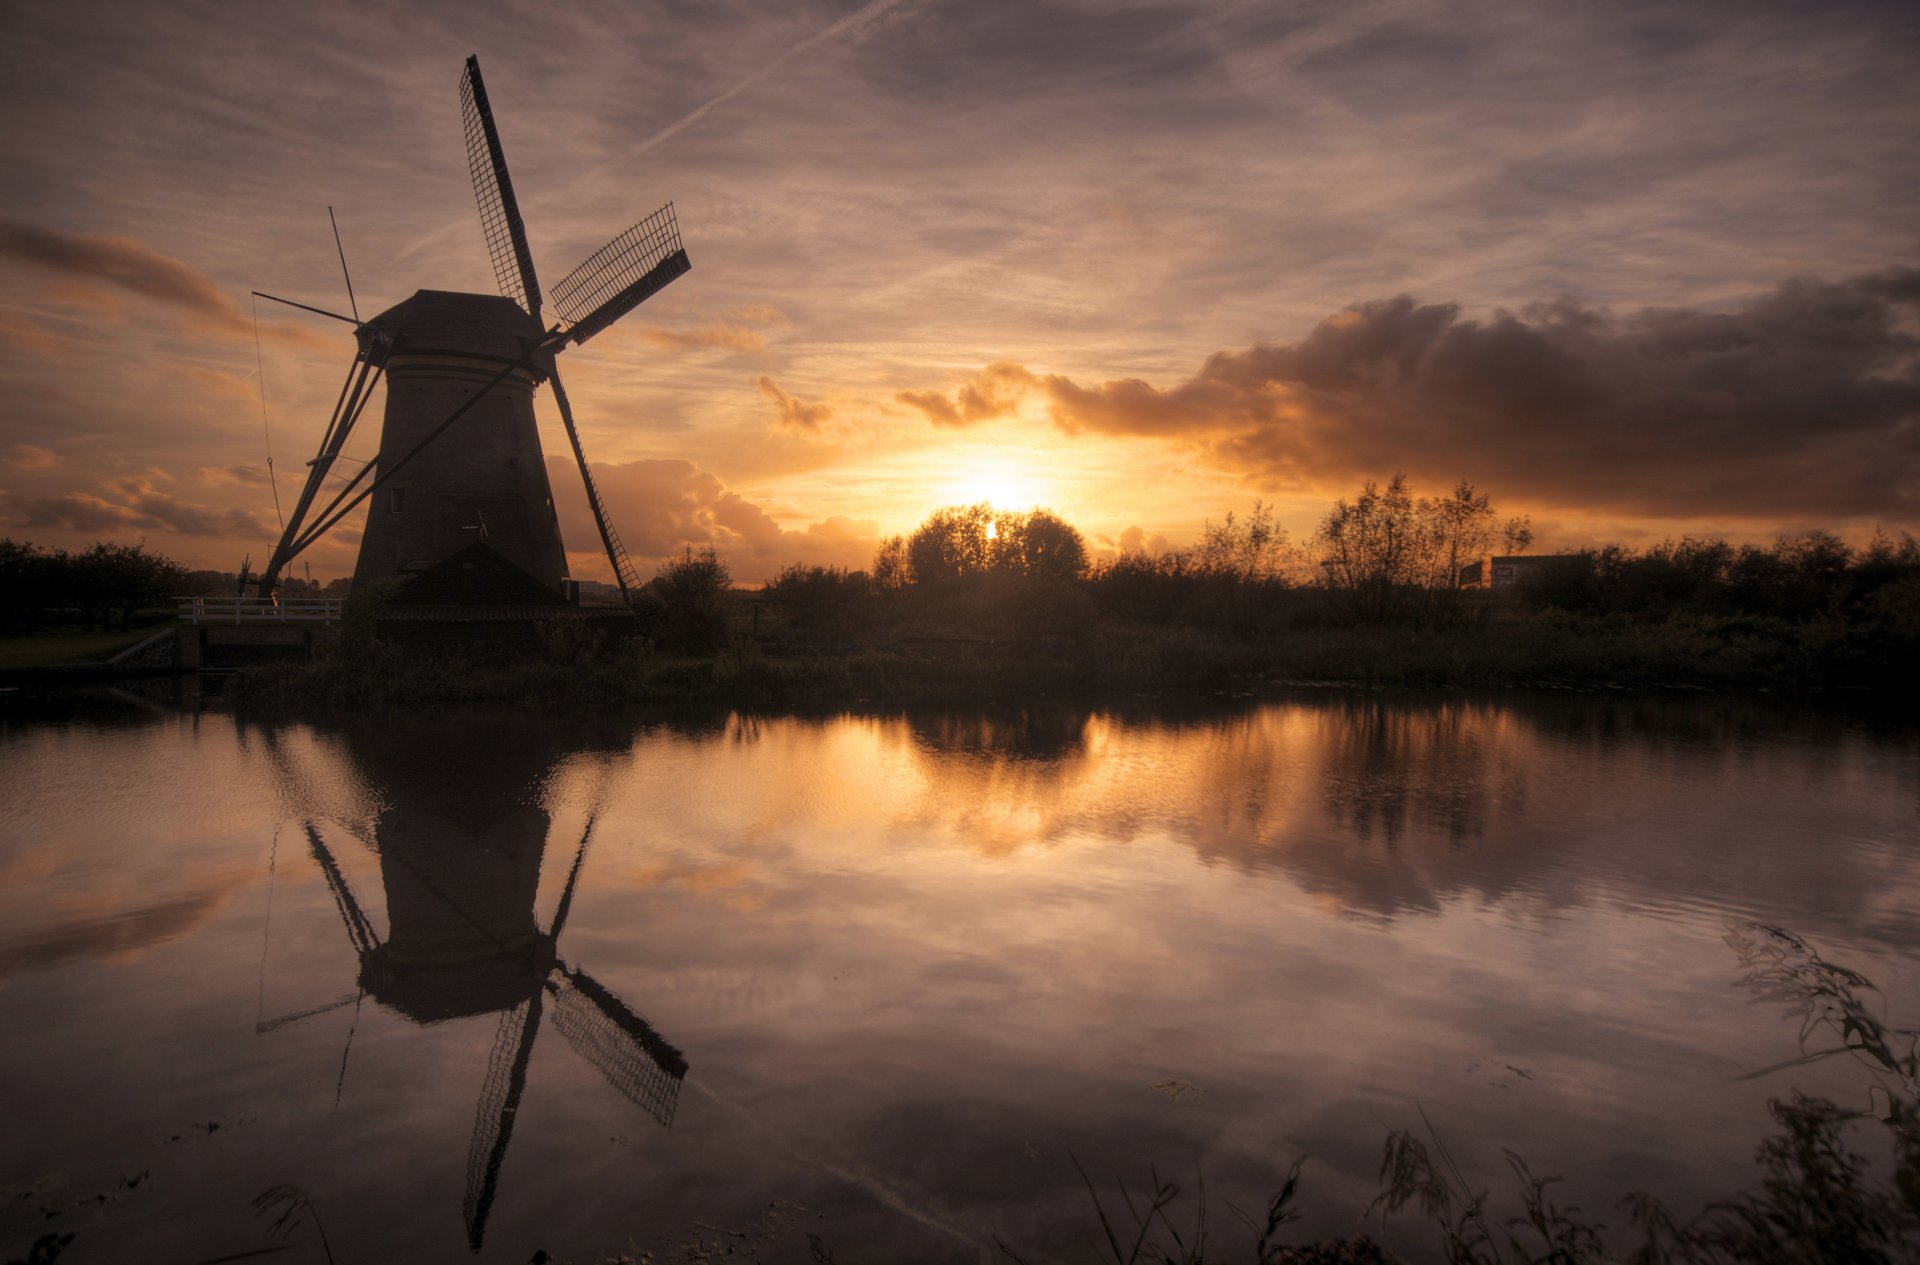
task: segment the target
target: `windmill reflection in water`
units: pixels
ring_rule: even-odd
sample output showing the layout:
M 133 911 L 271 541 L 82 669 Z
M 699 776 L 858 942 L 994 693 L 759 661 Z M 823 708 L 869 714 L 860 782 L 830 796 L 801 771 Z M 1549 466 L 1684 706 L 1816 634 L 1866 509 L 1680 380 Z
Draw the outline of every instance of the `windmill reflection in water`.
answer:
M 550 925 L 542 932 L 534 912 L 549 816 L 526 792 L 534 782 L 501 767 L 498 753 L 444 752 L 424 778 L 420 762 L 369 760 L 400 780 L 377 780 L 390 799 L 373 827 L 386 898 L 388 929 L 384 940 L 351 887 L 341 864 L 313 817 L 300 822 L 306 845 L 325 879 L 359 963 L 358 992 L 324 1006 L 256 1023 L 262 1033 L 369 997 L 419 1024 L 498 1013 L 499 1027 L 485 1071 L 468 1155 L 464 1213 L 470 1248 L 479 1251 L 526 1083 L 531 1052 L 544 1018 L 618 1091 L 664 1126 L 671 1126 L 687 1065 L 686 1057 L 600 982 L 560 957 L 559 946 L 593 837 L 598 811 L 590 812 Z M 393 757 L 409 744 L 387 737 L 370 741 Z

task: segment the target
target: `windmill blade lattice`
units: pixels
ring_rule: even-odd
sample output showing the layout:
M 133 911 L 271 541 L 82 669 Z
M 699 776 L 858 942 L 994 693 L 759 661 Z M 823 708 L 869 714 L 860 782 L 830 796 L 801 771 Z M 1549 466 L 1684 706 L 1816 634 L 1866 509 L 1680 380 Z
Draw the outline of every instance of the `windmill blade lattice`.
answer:
M 608 1083 L 666 1127 L 671 1125 L 688 1062 L 682 1052 L 659 1036 L 651 1026 L 593 978 L 563 965 L 550 977 L 547 986 L 554 996 L 553 1022 L 575 1051 L 602 1074 Z
M 691 269 L 682 243 L 672 202 L 608 242 L 564 278 L 554 289 L 555 306 L 571 326 L 568 339 L 579 345 Z
M 581 475 L 591 511 L 623 600 L 631 607 L 634 595 L 640 588 L 638 575 L 622 541 L 605 508 L 583 448 L 568 399 L 556 368 L 550 378 L 550 386 Z
M 536 986 L 526 1003 L 502 1012 L 483 1087 L 476 1108 L 475 1126 L 469 1148 L 463 1209 L 471 1249 L 477 1252 L 483 1244 L 486 1222 L 497 1193 L 500 1174 L 526 1084 L 528 1064 L 542 1014 L 541 992 Z
M 460 91 L 464 131 L 474 189 L 488 249 L 500 291 L 538 319 L 542 301 L 523 222 L 516 201 L 500 141 L 476 57 L 467 58 Z

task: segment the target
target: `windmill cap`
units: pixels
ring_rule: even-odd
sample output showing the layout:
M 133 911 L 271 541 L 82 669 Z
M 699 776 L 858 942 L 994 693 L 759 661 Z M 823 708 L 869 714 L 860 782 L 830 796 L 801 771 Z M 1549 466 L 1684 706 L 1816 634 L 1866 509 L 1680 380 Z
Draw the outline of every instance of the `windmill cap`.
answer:
M 521 356 L 527 342 L 538 342 L 545 333 L 539 322 L 512 300 L 501 296 L 420 289 L 409 298 L 370 319 L 356 335 L 366 349 L 377 328 L 396 338 L 398 355 L 453 355 L 508 363 Z M 542 353 L 531 366 L 536 377 L 545 378 L 551 370 L 551 355 Z

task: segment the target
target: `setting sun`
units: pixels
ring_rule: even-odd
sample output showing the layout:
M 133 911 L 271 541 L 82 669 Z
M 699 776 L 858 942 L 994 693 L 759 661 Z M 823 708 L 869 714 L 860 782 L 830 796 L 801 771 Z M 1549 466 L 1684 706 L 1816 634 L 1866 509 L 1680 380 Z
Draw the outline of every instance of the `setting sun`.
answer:
M 1038 472 L 1034 465 L 1022 460 L 1020 455 L 994 450 L 956 453 L 952 460 L 950 477 L 939 487 L 940 504 L 948 505 L 987 503 L 998 509 L 1023 510 L 1050 506 L 1058 493 L 1053 481 Z

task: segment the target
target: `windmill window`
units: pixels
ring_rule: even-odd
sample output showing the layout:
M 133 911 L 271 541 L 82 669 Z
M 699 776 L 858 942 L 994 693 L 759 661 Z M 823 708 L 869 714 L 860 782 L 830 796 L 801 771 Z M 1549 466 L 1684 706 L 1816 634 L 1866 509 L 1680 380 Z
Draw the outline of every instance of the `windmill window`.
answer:
M 399 513 L 403 511 L 404 488 L 390 488 L 388 498 L 388 513 Z

